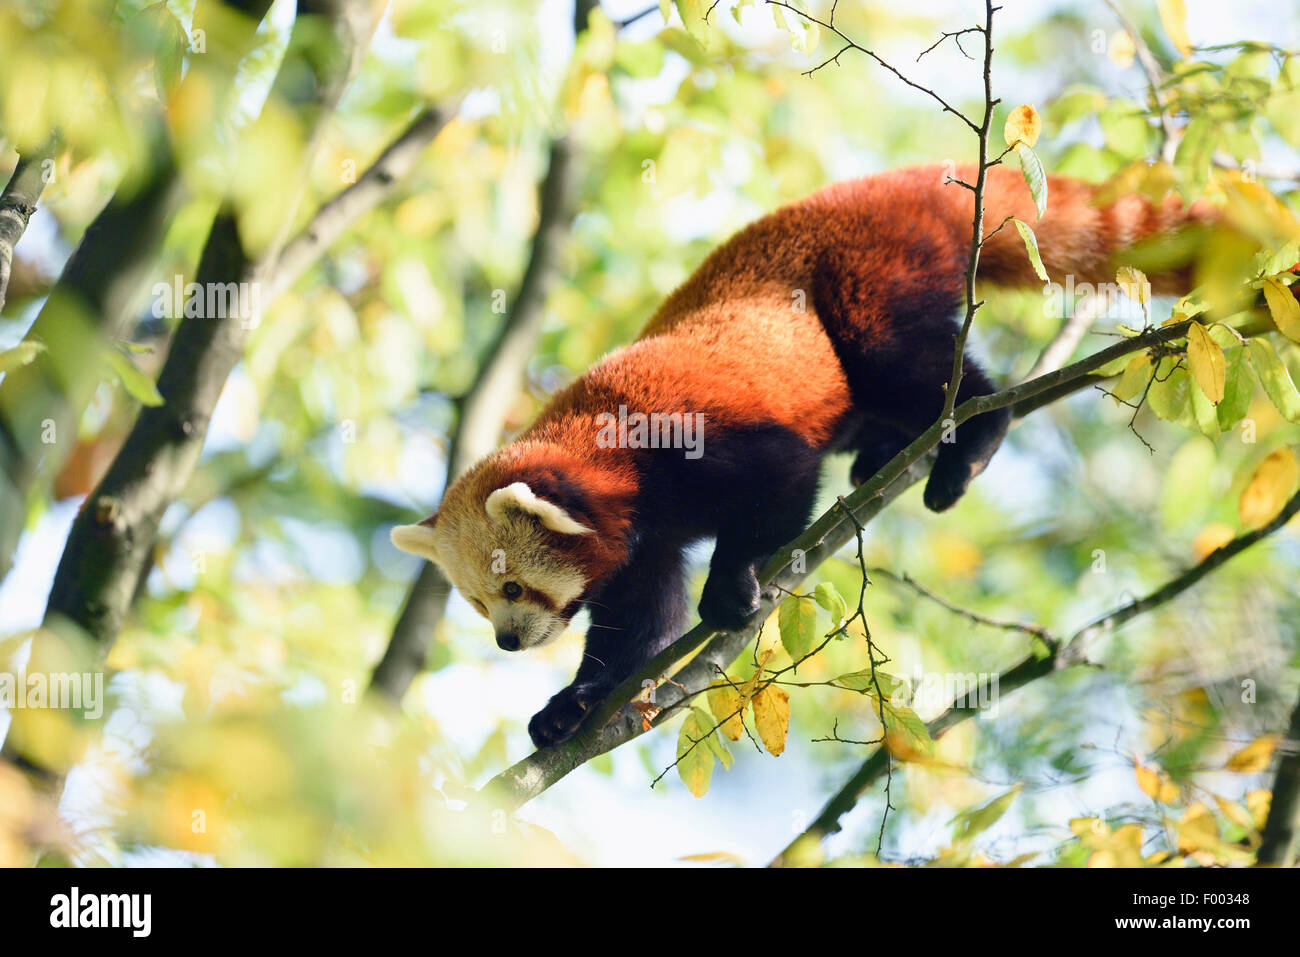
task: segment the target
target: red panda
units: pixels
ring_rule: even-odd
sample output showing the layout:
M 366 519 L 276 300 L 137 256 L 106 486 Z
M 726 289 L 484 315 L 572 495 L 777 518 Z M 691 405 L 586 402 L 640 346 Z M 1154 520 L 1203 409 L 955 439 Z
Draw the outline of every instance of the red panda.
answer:
M 391 532 L 397 547 L 436 562 L 477 611 L 491 621 L 502 650 L 537 647 L 556 638 L 583 605 L 592 613 L 583 658 L 574 681 L 531 720 L 528 731 L 537 747 L 557 744 L 575 733 L 590 707 L 679 635 L 687 621 L 682 550 L 696 540 L 716 539 L 699 606 L 701 620 L 720 629 L 742 628 L 758 612 L 757 566 L 806 527 L 817 491 L 820 458 L 831 451 L 854 451 L 853 480 L 859 484 L 938 419 L 952 368 L 956 314 L 962 305 L 973 214 L 973 192 L 945 181 L 948 173 L 973 182 L 974 170 L 927 165 L 833 185 L 754 222 L 715 251 L 661 307 L 635 342 L 613 353 L 554 397 L 533 426 L 450 485 L 435 515 Z M 985 232 L 1012 215 L 1033 224 L 1048 272 L 1096 284 L 1113 281 L 1116 256 L 1135 242 L 1177 228 L 1196 218 L 1174 196 L 1157 205 L 1134 195 L 1094 205 L 1095 187 L 1067 178 L 1049 177 L 1050 208 L 1038 223 L 1029 190 L 1017 172 L 996 166 L 987 173 Z M 959 428 L 953 442 L 941 445 L 924 492 L 924 503 L 935 512 L 950 508 L 987 464 L 1007 431 L 1009 411 L 977 415 Z M 994 232 L 981 253 L 979 279 L 998 284 L 1034 284 L 1035 275 L 1017 230 Z M 967 357 L 957 401 L 995 391 L 985 373 Z M 1186 275 L 1151 276 L 1156 292 L 1172 291 Z

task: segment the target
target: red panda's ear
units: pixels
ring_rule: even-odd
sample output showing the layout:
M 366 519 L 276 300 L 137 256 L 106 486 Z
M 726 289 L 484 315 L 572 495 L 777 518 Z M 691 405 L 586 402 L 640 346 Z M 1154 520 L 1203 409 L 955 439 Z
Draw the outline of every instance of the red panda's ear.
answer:
M 436 513 L 415 524 L 396 526 L 390 531 L 390 539 L 397 548 L 408 553 L 433 561 L 439 561 L 434 530 L 437 516 Z
M 499 524 L 505 521 L 509 511 L 513 510 L 537 517 L 546 528 L 562 534 L 588 534 L 594 530 L 579 522 L 560 505 L 538 495 L 525 482 L 519 481 L 498 489 L 489 494 L 485 502 L 486 513 L 492 521 Z

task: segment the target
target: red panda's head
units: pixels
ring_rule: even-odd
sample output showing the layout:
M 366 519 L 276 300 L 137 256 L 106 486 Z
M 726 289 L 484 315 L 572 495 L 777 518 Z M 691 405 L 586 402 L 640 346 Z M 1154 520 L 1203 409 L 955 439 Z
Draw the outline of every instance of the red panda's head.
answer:
M 437 512 L 417 524 L 395 527 L 390 535 L 396 547 L 435 562 L 471 605 L 493 624 L 498 646 L 509 651 L 538 647 L 558 638 L 581 606 L 582 598 L 624 561 L 633 487 L 551 447 L 512 445 L 477 466 L 449 487 Z

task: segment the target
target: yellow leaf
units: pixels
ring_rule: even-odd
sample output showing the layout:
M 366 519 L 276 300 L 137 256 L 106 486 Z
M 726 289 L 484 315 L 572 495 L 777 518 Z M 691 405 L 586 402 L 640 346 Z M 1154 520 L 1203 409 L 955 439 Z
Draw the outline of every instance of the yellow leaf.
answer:
M 1128 266 L 1121 266 L 1116 273 L 1116 280 L 1124 294 L 1145 307 L 1148 303 L 1150 298 L 1150 284 L 1145 273 L 1138 269 Z
M 1196 802 L 1189 807 L 1177 825 L 1179 850 L 1185 853 L 1216 847 L 1218 843 L 1218 827 L 1213 815 L 1204 803 Z
M 1261 830 L 1265 825 L 1271 804 L 1271 791 L 1263 789 L 1257 789 L 1247 793 L 1245 800 L 1246 806 L 1250 812 L 1256 830 Z
M 1070 829 L 1077 837 L 1086 838 L 1092 836 L 1105 835 L 1109 834 L 1109 827 L 1101 819 L 1093 817 L 1071 819 L 1068 823 Z
M 1123 69 L 1129 68 L 1135 60 L 1136 46 L 1132 38 L 1126 31 L 1121 30 L 1115 32 L 1110 38 L 1108 45 L 1108 55 L 1112 62 Z
M 1242 805 L 1227 800 L 1217 795 L 1213 795 L 1215 802 L 1221 813 L 1230 820 L 1248 831 L 1256 829 L 1250 814 Z
M 1157 772 L 1145 766 L 1139 762 L 1135 762 L 1135 770 L 1138 786 L 1148 797 L 1155 798 L 1159 792 L 1159 776 Z
M 1224 765 L 1227 770 L 1242 773 L 1256 773 L 1266 769 L 1279 742 L 1279 734 L 1265 734 L 1232 755 Z
M 1162 22 L 1166 31 L 1174 45 L 1182 56 L 1186 57 L 1191 53 L 1192 47 L 1186 28 L 1186 20 L 1187 14 L 1184 0 L 1157 0 L 1157 5 Z
M 713 733 L 713 727 L 704 712 L 697 708 L 692 708 L 679 730 L 676 766 L 680 777 L 690 793 L 697 798 L 703 797 L 708 791 L 715 760 L 715 756 L 706 739 Z
M 1202 323 L 1193 321 L 1188 330 L 1187 354 L 1192 373 L 1198 385 L 1210 401 L 1216 404 L 1223 400 L 1226 378 L 1226 361 L 1221 347 L 1209 335 Z
M 1033 148 L 1041 134 L 1042 125 L 1040 117 L 1034 107 L 1027 105 L 1022 105 L 1015 108 L 1009 115 L 1004 125 L 1004 138 L 1008 147 L 1014 147 L 1021 143 Z
M 1300 342 L 1300 303 L 1293 292 L 1277 277 L 1265 278 L 1263 289 L 1268 307 L 1274 321 L 1281 332 L 1293 341 Z
M 1274 451 L 1262 461 L 1243 490 L 1238 503 L 1240 520 L 1247 528 L 1256 528 L 1264 525 L 1277 515 L 1294 492 L 1300 479 L 1300 465 L 1290 447 L 1283 447 Z
M 708 704 L 716 720 L 721 723 L 720 731 L 731 740 L 739 740 L 743 732 L 743 714 L 744 700 L 738 689 L 728 684 L 711 687 L 708 692 Z
M 1192 548 L 1195 557 L 1198 562 L 1203 560 L 1210 554 L 1232 541 L 1235 536 L 1233 527 L 1223 522 L 1213 522 L 1206 525 L 1198 534 L 1193 542 Z
M 1135 762 L 1135 771 L 1138 785 L 1142 791 L 1150 797 L 1162 803 L 1171 803 L 1176 800 L 1179 794 L 1179 789 L 1168 776 L 1147 767 L 1139 762 Z
M 751 703 L 755 724 L 765 748 L 773 755 L 779 755 L 784 751 L 789 727 L 790 712 L 788 692 L 774 685 L 769 685 L 753 697 Z

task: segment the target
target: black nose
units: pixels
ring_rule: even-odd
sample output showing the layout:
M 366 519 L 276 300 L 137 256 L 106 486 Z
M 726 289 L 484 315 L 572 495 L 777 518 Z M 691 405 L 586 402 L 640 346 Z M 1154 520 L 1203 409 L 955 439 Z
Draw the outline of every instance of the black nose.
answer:
M 517 651 L 520 647 L 520 640 L 517 634 L 510 633 L 505 634 L 497 634 L 496 639 L 497 644 L 502 650 L 511 651 Z

